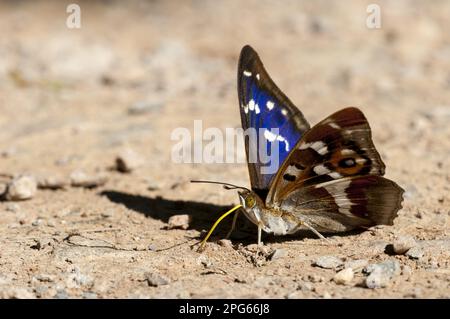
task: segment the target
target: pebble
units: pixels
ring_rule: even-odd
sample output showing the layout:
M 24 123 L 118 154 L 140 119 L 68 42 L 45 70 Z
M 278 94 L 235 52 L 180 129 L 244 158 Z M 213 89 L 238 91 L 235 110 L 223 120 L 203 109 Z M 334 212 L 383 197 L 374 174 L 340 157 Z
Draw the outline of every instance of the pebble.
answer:
M 424 253 L 423 249 L 417 246 L 411 248 L 406 252 L 406 256 L 407 256 L 412 259 L 420 259 L 423 257 Z
M 340 258 L 333 256 L 321 256 L 314 261 L 313 265 L 326 269 L 335 269 L 343 264 L 343 262 Z
M 66 188 L 69 184 L 67 180 L 60 176 L 47 176 L 39 178 L 37 184 L 39 188 L 44 189 L 49 189 L 53 190 L 62 189 Z
M 231 241 L 227 239 L 220 239 L 218 242 L 219 245 L 223 247 L 225 247 L 232 248 L 233 246 Z
M 283 258 L 287 256 L 287 251 L 284 249 L 275 249 L 271 255 L 270 256 L 270 260 L 272 261 Z
M 365 283 L 368 288 L 372 289 L 379 288 L 387 287 L 392 278 L 400 273 L 400 263 L 396 260 L 388 260 L 381 263 L 376 264 L 372 264 L 366 267 L 365 270 L 370 275 L 366 279 Z
M 97 299 L 98 297 L 96 293 L 90 292 L 83 292 L 83 298 L 86 299 Z
M 412 274 L 413 272 L 411 267 L 407 265 L 403 265 L 405 266 L 402 266 L 402 269 L 401 274 L 407 276 L 413 275 Z
M 7 205 L 5 207 L 6 211 L 8 211 L 16 213 L 20 211 L 20 205 L 16 203 L 7 203 Z
M 104 185 L 107 181 L 107 177 L 103 175 L 89 175 L 84 172 L 85 171 L 79 170 L 75 170 L 70 174 L 71 185 L 75 187 L 82 187 L 91 188 L 100 186 Z
M 394 253 L 401 255 L 404 254 L 410 249 L 416 246 L 417 244 L 414 238 L 410 236 L 399 236 L 393 241 L 392 246 Z
M 68 293 L 64 289 L 60 289 L 60 291 L 59 289 L 53 298 L 56 299 L 68 299 L 69 297 Z
M 14 201 L 30 199 L 34 196 L 37 190 L 37 184 L 36 180 L 33 176 L 29 175 L 22 175 L 13 179 L 7 186 L 6 195 L 6 199 L 9 200 Z
M 0 298 L 3 299 L 35 299 L 36 297 L 35 295 L 26 288 L 25 288 L 16 287 L 8 289 L 0 290 Z
M 192 220 L 191 216 L 187 214 L 182 214 L 180 215 L 174 215 L 170 217 L 168 221 L 168 225 L 167 229 L 181 229 L 185 230 L 189 228 L 189 224 Z
M 160 110 L 163 106 L 163 103 L 159 102 L 139 101 L 130 106 L 128 109 L 128 114 L 133 115 L 141 115 Z
M 131 149 L 124 149 L 117 155 L 115 161 L 117 170 L 121 172 L 130 172 L 138 168 L 144 164 L 144 160 L 143 157 Z
M 143 276 L 145 276 L 145 280 L 146 280 L 149 286 L 156 287 L 164 285 L 168 285 L 170 282 L 168 278 L 156 273 L 152 272 L 148 272 Z
M 354 277 L 354 273 L 352 268 L 346 268 L 336 273 L 336 274 L 333 279 L 337 284 L 345 285 L 350 284 Z
M 369 264 L 369 261 L 365 259 L 359 259 L 355 260 L 350 260 L 346 262 L 345 261 L 344 268 L 351 268 L 355 271 L 357 271 L 361 270 Z

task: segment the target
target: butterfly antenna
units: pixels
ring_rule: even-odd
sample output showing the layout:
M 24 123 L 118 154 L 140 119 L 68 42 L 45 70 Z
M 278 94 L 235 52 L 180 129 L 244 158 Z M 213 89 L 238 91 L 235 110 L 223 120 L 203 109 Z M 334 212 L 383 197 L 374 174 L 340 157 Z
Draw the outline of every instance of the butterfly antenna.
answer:
M 192 180 L 189 182 L 194 183 L 205 183 L 222 185 L 227 190 L 239 189 L 243 189 L 249 191 L 250 191 L 248 188 L 228 183 L 214 181 L 196 180 Z

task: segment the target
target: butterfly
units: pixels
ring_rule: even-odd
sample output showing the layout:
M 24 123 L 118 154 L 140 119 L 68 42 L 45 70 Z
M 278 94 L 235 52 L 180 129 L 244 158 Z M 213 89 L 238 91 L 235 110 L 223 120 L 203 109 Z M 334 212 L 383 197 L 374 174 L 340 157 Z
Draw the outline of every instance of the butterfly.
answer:
M 380 224 L 392 225 L 399 209 L 401 209 L 403 189 L 391 180 L 384 178 L 385 166 L 373 143 L 369 124 L 365 116 L 358 108 L 350 107 L 338 111 L 311 127 L 301 112 L 275 84 L 265 69 L 256 51 L 247 44 L 241 51 L 238 67 L 238 94 L 242 128 L 262 131 L 254 143 L 247 137 L 245 143 L 251 189 L 228 184 L 228 189 L 237 188 L 240 202 L 233 210 L 243 211 L 246 217 L 258 227 L 258 244 L 261 244 L 261 231 L 278 235 L 292 234 L 301 229 L 309 229 L 323 239 L 322 233 L 339 233 Z M 265 148 L 277 151 L 280 165 L 274 173 L 262 173 L 264 164 L 257 155 L 255 160 L 249 160 L 253 151 L 258 154 Z M 272 132 L 273 128 L 277 128 L 277 135 Z M 220 220 L 211 229 L 206 239 Z

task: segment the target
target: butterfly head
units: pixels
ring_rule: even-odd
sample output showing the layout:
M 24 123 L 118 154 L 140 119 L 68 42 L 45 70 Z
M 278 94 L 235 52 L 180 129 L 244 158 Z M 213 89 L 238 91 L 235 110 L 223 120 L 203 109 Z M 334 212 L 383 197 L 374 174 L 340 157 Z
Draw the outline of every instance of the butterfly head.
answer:
M 261 217 L 262 209 L 264 206 L 263 202 L 260 198 L 255 192 L 248 190 L 241 190 L 243 191 L 238 191 L 239 199 L 246 217 L 250 219 L 254 224 L 259 225 L 261 224 Z

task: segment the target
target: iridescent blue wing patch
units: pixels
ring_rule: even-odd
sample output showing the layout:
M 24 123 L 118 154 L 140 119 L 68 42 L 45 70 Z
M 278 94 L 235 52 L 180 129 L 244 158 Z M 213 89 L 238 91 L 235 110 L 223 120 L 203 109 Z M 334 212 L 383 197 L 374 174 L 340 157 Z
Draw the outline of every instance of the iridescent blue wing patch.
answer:
M 240 56 L 238 70 L 238 91 L 242 126 L 244 130 L 252 128 L 259 133 L 255 143 L 251 144 L 247 137 L 245 142 L 248 165 L 252 189 L 262 197 L 266 197 L 271 182 L 276 172 L 265 173 L 260 169 L 268 164 L 261 161 L 260 147 L 266 147 L 266 154 L 271 154 L 272 143 L 277 143 L 278 153 L 278 169 L 304 133 L 310 126 L 300 111 L 275 84 L 266 71 L 258 55 L 249 45 L 243 47 Z M 250 162 L 250 154 L 253 152 L 257 154 Z M 272 129 L 277 129 L 278 133 L 274 134 Z

